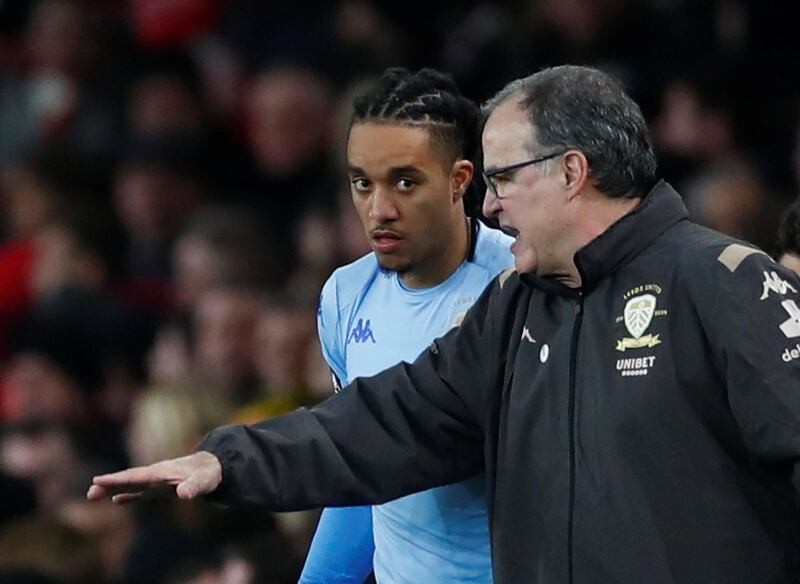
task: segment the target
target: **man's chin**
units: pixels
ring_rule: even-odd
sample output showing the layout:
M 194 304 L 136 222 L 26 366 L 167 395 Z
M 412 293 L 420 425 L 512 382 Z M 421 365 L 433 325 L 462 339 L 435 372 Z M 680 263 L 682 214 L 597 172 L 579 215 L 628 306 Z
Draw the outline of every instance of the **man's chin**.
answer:
M 514 256 L 514 267 L 518 273 L 535 273 L 537 269 L 538 264 L 536 260 L 528 257 L 518 257 Z
M 409 269 L 409 262 L 405 259 L 387 255 L 383 255 L 376 252 L 375 255 L 378 261 L 379 267 L 384 271 L 402 273 Z

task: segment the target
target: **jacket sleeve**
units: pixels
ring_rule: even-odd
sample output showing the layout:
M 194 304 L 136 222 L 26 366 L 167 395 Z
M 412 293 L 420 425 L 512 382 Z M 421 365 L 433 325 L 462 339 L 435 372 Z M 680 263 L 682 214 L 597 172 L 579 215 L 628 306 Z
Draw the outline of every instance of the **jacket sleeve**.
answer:
M 413 364 L 401 363 L 374 377 L 356 379 L 349 387 L 310 410 L 304 409 L 251 426 L 227 426 L 211 431 L 199 447 L 216 455 L 222 464 L 223 481 L 211 498 L 233 504 L 262 506 L 277 511 L 326 506 L 377 504 L 425 489 L 463 480 L 483 470 L 483 438 L 486 395 L 502 380 L 503 346 L 492 308 L 494 293 L 499 288 L 496 282 L 487 289 L 468 314 L 462 326 L 433 343 Z
M 372 514 L 370 506 L 326 508 L 322 513 L 298 584 L 362 584 L 371 572 L 373 566 L 374 544 L 372 529 Z
M 751 253 L 738 264 L 718 265 L 708 274 L 716 274 L 719 280 L 706 283 L 701 313 L 707 314 L 704 324 L 717 361 L 724 377 L 731 409 L 741 430 L 746 447 L 762 462 L 791 465 L 794 489 L 800 491 L 800 278 L 759 252 Z

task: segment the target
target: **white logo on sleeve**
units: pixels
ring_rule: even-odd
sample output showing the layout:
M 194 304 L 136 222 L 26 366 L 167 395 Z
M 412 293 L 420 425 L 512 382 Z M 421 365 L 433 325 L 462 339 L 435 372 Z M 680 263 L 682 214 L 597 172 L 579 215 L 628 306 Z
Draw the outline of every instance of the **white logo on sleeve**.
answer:
M 781 304 L 789 315 L 789 319 L 784 322 L 780 325 L 780 329 L 787 338 L 791 338 L 800 337 L 800 307 L 798 307 L 794 300 L 784 300 Z
M 760 300 L 764 300 L 767 299 L 770 292 L 782 295 L 786 295 L 790 291 L 797 293 L 797 291 L 793 286 L 783 279 L 774 271 L 769 272 L 764 271 L 763 291 Z

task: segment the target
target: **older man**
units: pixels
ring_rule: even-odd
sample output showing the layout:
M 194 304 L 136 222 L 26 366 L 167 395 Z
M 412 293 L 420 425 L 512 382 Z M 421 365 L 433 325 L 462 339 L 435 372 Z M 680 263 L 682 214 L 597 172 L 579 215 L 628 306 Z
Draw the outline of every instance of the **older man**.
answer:
M 655 160 L 640 109 L 603 73 L 584 67 L 557 67 L 510 84 L 489 103 L 483 141 L 487 196 L 483 209 L 518 237 L 512 248 L 519 269 L 527 268 L 525 258 L 536 254 L 532 273 L 506 272 L 482 295 L 459 329 L 434 342 L 413 365 L 399 365 L 373 378 L 356 380 L 348 390 L 315 408 L 254 427 L 225 427 L 210 434 L 196 455 L 95 479 L 89 498 L 129 499 L 150 486 L 171 482 L 183 498 L 210 492 L 220 500 L 280 509 L 379 501 L 464 478 L 484 468 L 488 481 L 495 582 L 577 583 L 796 582 L 800 579 L 800 515 L 796 506 L 800 477 L 800 279 L 754 247 L 688 222 L 682 200 L 669 185 L 655 180 Z

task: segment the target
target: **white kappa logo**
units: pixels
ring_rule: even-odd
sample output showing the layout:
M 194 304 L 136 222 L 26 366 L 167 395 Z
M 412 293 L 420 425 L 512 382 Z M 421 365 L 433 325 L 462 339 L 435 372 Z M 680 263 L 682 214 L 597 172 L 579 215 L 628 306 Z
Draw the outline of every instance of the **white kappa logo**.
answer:
M 630 334 L 636 339 L 640 338 L 647 329 L 651 322 L 654 315 L 656 304 L 656 297 L 651 294 L 644 294 L 630 299 L 626 304 L 624 310 L 624 319 L 625 325 Z
M 533 339 L 528 328 L 529 327 L 523 326 L 523 332 L 522 330 L 521 340 L 525 340 L 529 342 L 530 343 L 536 343 L 535 339 Z
M 767 299 L 770 292 L 782 295 L 786 295 L 789 290 L 797 294 L 797 290 L 793 286 L 783 279 L 774 271 L 769 272 L 764 271 L 763 291 L 760 300 L 764 300 Z
M 781 304 L 789 315 L 789 319 L 778 326 L 787 338 L 791 338 L 800 337 L 800 307 L 798 307 L 794 300 L 784 300 Z

